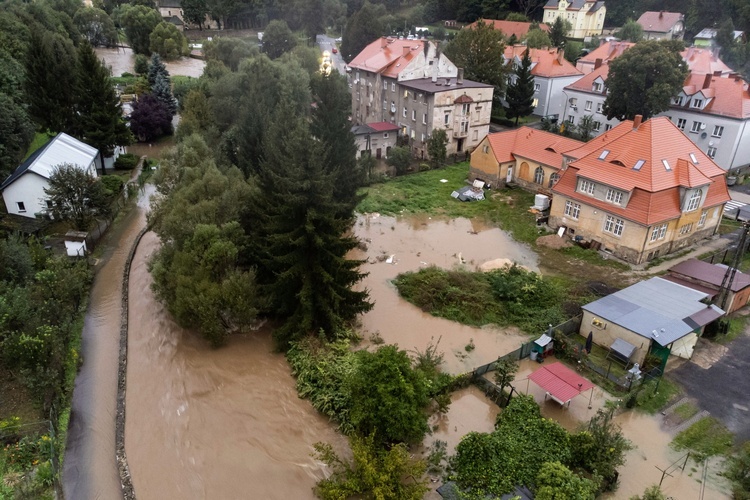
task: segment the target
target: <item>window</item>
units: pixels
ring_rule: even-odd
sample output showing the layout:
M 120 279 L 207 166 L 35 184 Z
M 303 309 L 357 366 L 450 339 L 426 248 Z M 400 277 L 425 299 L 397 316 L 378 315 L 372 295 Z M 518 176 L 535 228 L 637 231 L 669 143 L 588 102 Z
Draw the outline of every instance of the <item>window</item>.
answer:
M 693 99 L 691 103 L 691 108 L 702 108 L 703 102 L 703 100 L 701 99 Z
M 396 87 L 395 82 L 392 82 L 391 85 L 391 91 L 394 92 L 396 91 Z
M 409 93 L 409 91 L 405 89 L 404 92 L 404 96 L 403 94 L 404 99 L 408 99 Z
M 575 109 L 577 109 L 577 98 L 571 98 L 570 101 L 570 108 Z
M 597 121 L 596 120 L 593 124 L 593 130 L 599 132 L 601 128 L 601 122 Z
M 607 201 L 609 201 L 615 204 L 621 204 L 623 196 L 623 192 L 613 189 L 609 189 L 607 192 L 606 197 Z
M 701 227 L 705 225 L 705 223 L 707 216 L 708 211 L 707 210 L 703 210 L 705 211 L 702 211 L 698 224 L 697 223 L 698 227 Z
M 613 217 L 608 215 L 605 222 L 604 229 L 605 232 L 611 233 L 617 236 L 621 236 L 623 231 L 624 225 L 624 221 L 621 219 Z
M 17 204 L 18 212 L 21 213 L 26 212 L 26 210 L 24 202 L 17 202 Z
M 567 121 L 569 122 L 567 123 L 574 124 L 575 122 L 575 117 L 573 115 L 569 115 Z
M 450 118 L 450 114 L 448 113 L 447 112 L 444 116 L 444 123 L 447 127 L 449 124 Z
M 600 153 L 600 154 L 598 157 L 599 160 L 605 160 L 608 155 L 610 151 L 605 149 Z
M 387 132 L 383 134 L 383 138 L 386 139 L 390 136 L 389 135 Z
M 408 117 L 407 116 L 407 108 L 405 107 L 403 107 L 403 111 L 402 113 L 404 118 Z
M 387 101 L 385 100 L 383 100 L 383 109 L 386 110 L 387 108 Z
M 560 175 L 557 173 L 553 173 L 550 177 L 548 187 L 551 188 L 559 181 Z
M 534 86 L 534 90 L 535 92 L 539 92 L 541 88 L 541 85 L 537 83 L 535 83 Z
M 603 88 L 603 84 L 600 82 L 595 82 L 593 85 L 593 91 L 596 92 L 602 92 Z
M 416 111 L 414 110 L 412 110 L 412 121 L 416 121 Z
M 570 201 L 566 201 L 565 215 L 577 220 L 579 218 L 580 210 L 580 204 L 577 204 Z
M 689 223 L 684 225 L 680 227 L 679 232 L 680 235 L 685 235 L 689 234 L 692 230 L 693 226 L 693 223 Z
M 691 132 L 695 133 L 699 132 L 702 128 L 705 128 L 704 124 L 702 122 L 694 121 L 691 127 Z
M 488 145 L 484 145 L 482 149 L 483 153 L 487 154 L 489 150 L 489 146 Z
M 605 131 L 608 131 L 612 129 L 612 125 L 610 124 L 605 124 Z
M 588 194 L 593 195 L 594 193 L 595 184 L 593 182 L 585 180 L 582 180 L 580 184 L 579 192 L 587 193 Z
M 684 131 L 686 124 L 686 119 L 680 118 L 677 122 L 677 128 L 678 128 L 683 131 Z
M 654 226 L 651 234 L 650 241 L 653 242 L 657 240 L 658 239 L 662 239 L 665 237 L 667 228 L 667 224 L 663 224 L 659 226 Z
M 634 166 L 633 169 L 637 171 L 641 169 L 645 163 L 645 160 L 639 159 Z
M 391 113 L 395 113 L 396 112 L 396 108 L 395 103 L 394 101 L 391 101 Z
M 544 171 L 542 167 L 538 167 L 535 171 L 534 182 L 541 185 L 544 183 Z
M 597 113 L 603 113 L 603 103 L 597 103 Z
M 696 210 L 699 206 L 702 196 L 702 190 L 698 189 L 692 193 L 689 199 L 687 206 L 686 211 L 691 211 Z
M 465 115 L 469 115 L 470 111 L 470 104 L 467 103 L 462 105 L 462 114 Z
M 593 106 L 593 102 L 591 101 L 586 101 L 585 107 L 585 111 L 591 111 Z
M 423 124 L 427 124 L 427 114 L 425 113 L 424 112 L 422 122 Z
M 673 99 L 673 104 L 678 106 L 682 106 L 683 102 L 683 98 L 682 96 L 678 96 Z
M 724 129 L 724 127 L 722 126 L 717 126 L 719 125 L 715 126 L 712 135 L 714 137 L 722 137 Z
M 540 101 L 536 98 L 534 98 L 532 102 L 532 106 L 535 107 L 537 107 L 539 102 Z
M 461 121 L 460 129 L 462 133 L 468 133 L 469 123 L 466 121 L 462 122 Z
M 717 148 L 712 146 L 709 146 L 707 152 L 707 157 L 714 159 L 717 152 Z

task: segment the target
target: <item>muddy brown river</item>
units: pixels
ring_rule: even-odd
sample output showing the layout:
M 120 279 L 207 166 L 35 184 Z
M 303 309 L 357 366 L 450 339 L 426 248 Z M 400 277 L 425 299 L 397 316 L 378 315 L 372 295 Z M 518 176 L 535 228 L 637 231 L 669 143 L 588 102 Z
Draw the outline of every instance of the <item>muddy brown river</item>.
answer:
M 135 56 L 130 48 L 105 48 L 99 47 L 94 49 L 99 58 L 104 60 L 106 66 L 110 68 L 113 76 L 117 77 L 121 76 L 124 72 L 134 73 Z M 165 65 L 171 76 L 181 76 L 200 77 L 205 66 L 205 61 L 187 57 L 183 57 L 173 61 L 165 61 Z

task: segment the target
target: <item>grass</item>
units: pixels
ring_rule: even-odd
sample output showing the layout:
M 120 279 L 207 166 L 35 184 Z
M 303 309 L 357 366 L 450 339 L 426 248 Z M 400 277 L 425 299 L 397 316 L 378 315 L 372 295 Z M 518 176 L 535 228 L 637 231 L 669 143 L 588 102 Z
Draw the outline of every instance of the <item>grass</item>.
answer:
M 25 156 L 24 155 L 24 160 L 28 158 L 29 156 L 47 143 L 51 139 L 57 135 L 55 133 L 45 132 L 37 132 L 34 137 L 29 147 Z
M 422 213 L 451 217 L 482 218 L 497 225 L 512 234 L 516 240 L 533 244 L 540 235 L 535 223 L 535 216 L 527 211 L 534 204 L 534 195 L 521 190 L 486 191 L 487 200 L 477 202 L 460 202 L 450 196 L 453 191 L 465 185 L 469 167 L 467 161 L 440 169 L 399 177 L 384 183 L 372 185 L 364 190 L 368 195 L 358 206 L 357 211 L 364 213 L 378 212 L 387 215 L 396 215 Z M 447 179 L 447 183 L 441 183 L 440 179 Z
M 661 379 L 653 380 L 644 383 L 637 396 L 637 401 L 636 408 L 644 413 L 653 414 L 663 409 L 681 390 L 678 385 L 663 376 Z
M 607 359 L 609 352 L 608 350 L 601 346 L 596 344 L 592 344 L 592 350 L 588 357 L 591 362 L 600 367 L 607 369 L 609 369 L 610 373 L 618 377 L 623 377 L 628 373 L 624 366 L 618 361 Z M 581 345 L 585 345 L 586 341 L 585 337 L 580 335 L 574 338 L 576 342 Z
M 695 405 L 689 402 L 681 404 L 674 409 L 674 414 L 678 416 L 682 421 L 688 420 L 697 414 L 699 410 Z
M 726 345 L 738 337 L 744 332 L 750 317 L 746 316 L 737 316 L 729 319 L 729 329 L 726 335 L 717 335 L 714 340 L 719 344 Z
M 719 421 L 713 417 L 706 417 L 701 419 L 683 431 L 677 434 L 672 443 L 673 448 L 677 450 L 688 450 L 697 453 L 699 459 L 703 459 L 711 456 L 720 455 L 725 455 L 732 449 L 733 441 L 733 434 Z
M 576 245 L 561 249 L 561 253 L 587 263 L 602 266 L 607 266 L 617 270 L 630 271 L 630 266 L 615 259 L 605 259 L 598 251 L 590 249 L 586 249 Z

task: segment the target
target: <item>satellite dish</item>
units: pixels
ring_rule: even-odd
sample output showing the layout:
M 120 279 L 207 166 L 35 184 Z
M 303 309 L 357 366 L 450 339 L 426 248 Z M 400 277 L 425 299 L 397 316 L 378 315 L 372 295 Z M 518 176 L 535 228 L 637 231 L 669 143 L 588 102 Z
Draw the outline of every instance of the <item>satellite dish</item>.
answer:
M 706 139 L 707 137 L 707 133 L 705 132 L 703 132 L 700 137 L 702 138 L 700 139 Z

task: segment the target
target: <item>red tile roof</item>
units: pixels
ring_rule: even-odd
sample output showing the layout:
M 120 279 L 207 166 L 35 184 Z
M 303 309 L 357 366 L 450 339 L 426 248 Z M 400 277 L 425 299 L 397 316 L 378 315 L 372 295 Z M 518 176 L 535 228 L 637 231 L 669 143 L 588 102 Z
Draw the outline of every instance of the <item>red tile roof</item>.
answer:
M 593 91 L 593 83 L 599 76 L 606 82 L 608 75 L 609 66 L 607 64 L 603 64 L 598 68 L 585 75 L 570 85 L 565 88 L 568 89 L 575 90 L 598 94 L 602 95 L 606 93 L 606 89 L 604 89 L 600 92 L 597 93 Z
M 529 49 L 523 45 L 507 46 L 504 53 L 506 60 L 510 60 L 516 57 L 520 60 L 526 51 L 530 50 L 530 58 L 535 65 L 532 69 L 531 74 L 535 76 L 551 78 L 557 77 L 568 76 L 582 75 L 582 72 L 577 69 L 560 54 L 556 48 L 549 49 Z
M 595 147 L 587 147 L 586 154 L 570 164 L 553 189 L 554 192 L 639 223 L 649 225 L 676 218 L 681 214 L 679 186 L 694 187 L 709 184 L 708 190 L 703 206 L 710 207 L 722 204 L 730 200 L 724 177 L 724 171 L 702 152 L 666 117 L 657 117 L 643 122 L 637 129 L 633 129 L 633 121 L 624 122 L 607 133 L 612 133 L 608 142 L 601 140 L 604 136 L 595 139 Z M 576 192 L 577 181 L 580 177 L 632 193 L 626 207 L 622 207 Z M 572 151 L 568 155 L 583 152 L 582 148 Z M 644 161 L 636 170 L 639 159 Z M 606 157 L 599 159 L 606 149 Z M 691 152 L 698 163 L 692 161 Z M 664 160 L 669 166 L 668 170 L 665 165 Z
M 399 126 L 395 124 L 387 122 L 374 122 L 372 123 L 367 123 L 367 127 L 368 126 L 377 132 L 383 132 L 390 131 L 399 130 Z
M 594 50 L 585 56 L 579 59 L 577 63 L 585 63 L 593 65 L 597 59 L 601 59 L 605 63 L 618 57 L 635 44 L 631 42 L 613 41 L 609 41 L 604 43 Z
M 711 76 L 708 88 L 702 89 L 706 82 L 706 74 L 690 74 L 686 80 L 683 89 L 686 95 L 691 96 L 700 92 L 707 98 L 712 97 L 702 110 L 694 110 L 689 107 L 690 98 L 688 98 L 683 106 L 673 106 L 673 108 L 690 110 L 698 112 L 742 119 L 750 119 L 750 89 L 747 82 L 740 78 Z
M 733 71 L 717 57 L 719 56 L 709 49 L 696 47 L 689 47 L 681 52 L 681 56 L 686 62 L 691 73 L 698 74 L 712 74 L 717 71 L 728 74 Z
M 644 31 L 666 33 L 674 27 L 677 23 L 683 19 L 683 14 L 679 13 L 660 11 L 662 12 L 648 11 L 643 13 L 637 21 L 643 28 Z
M 531 22 L 518 22 L 501 20 L 483 19 L 484 23 L 493 26 L 494 29 L 502 32 L 505 37 L 510 38 L 513 34 L 519 40 L 527 34 L 531 25 Z M 549 32 L 551 28 L 546 24 L 542 23 L 538 25 L 542 31 Z M 473 29 L 477 25 L 478 21 L 466 26 Z
M 497 161 L 501 163 L 512 161 L 517 157 L 522 157 L 548 166 L 562 168 L 562 154 L 572 149 L 576 149 L 583 144 L 579 141 L 551 133 L 526 127 L 522 127 L 515 130 L 488 134 L 488 140 Z
M 381 37 L 364 48 L 348 65 L 352 68 L 381 74 L 395 79 L 420 52 L 425 50 L 425 45 L 430 42 L 423 40 L 412 40 Z
M 606 144 L 615 140 L 628 132 L 632 129 L 633 121 L 626 121 L 622 123 L 629 123 L 630 125 L 626 127 L 621 126 L 617 126 L 594 138 L 585 143 L 581 146 L 575 149 L 565 152 L 566 156 L 576 159 L 582 158 L 594 151 L 601 149 Z

